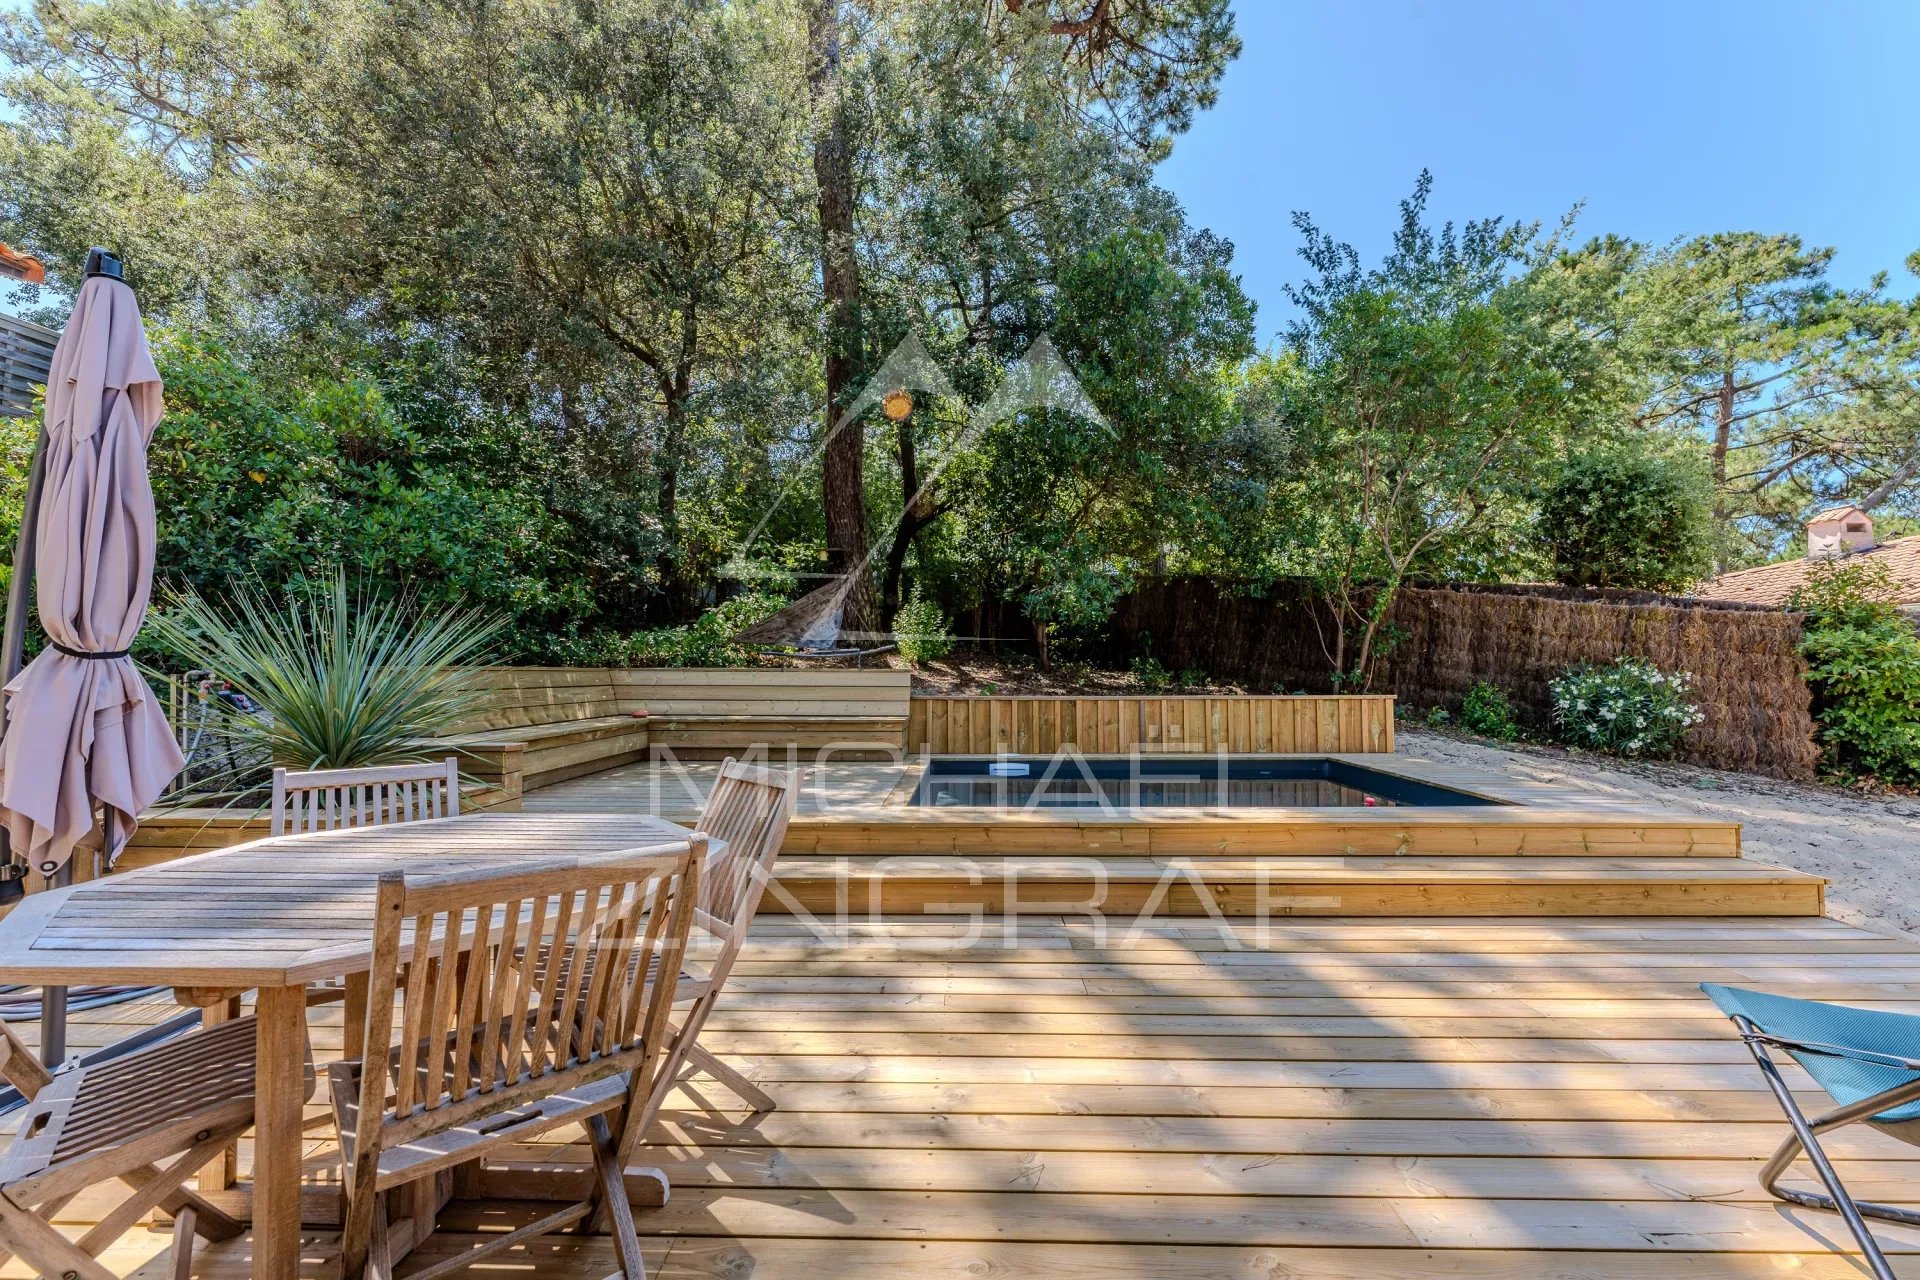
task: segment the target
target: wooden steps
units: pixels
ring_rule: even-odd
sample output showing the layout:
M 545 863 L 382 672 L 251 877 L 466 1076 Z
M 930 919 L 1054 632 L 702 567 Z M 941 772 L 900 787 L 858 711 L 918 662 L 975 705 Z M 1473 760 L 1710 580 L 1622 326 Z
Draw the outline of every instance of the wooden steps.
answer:
M 894 806 L 869 806 L 800 814 L 789 828 L 784 853 L 997 855 L 1004 854 L 1242 854 L 1262 855 L 1593 857 L 1599 855 L 1736 858 L 1740 855 L 1739 824 L 1684 815 L 1618 809 L 1488 805 L 1471 808 L 1382 808 L 1374 810 L 1149 809 L 1084 813 L 1043 810 L 1002 812 Z
M 1185 857 L 949 857 L 861 854 L 835 857 L 783 856 L 762 912 L 841 914 L 1096 911 L 1112 916 L 1670 916 L 1675 915 L 1820 916 L 1825 880 L 1807 874 L 1723 858 L 1639 857 Z

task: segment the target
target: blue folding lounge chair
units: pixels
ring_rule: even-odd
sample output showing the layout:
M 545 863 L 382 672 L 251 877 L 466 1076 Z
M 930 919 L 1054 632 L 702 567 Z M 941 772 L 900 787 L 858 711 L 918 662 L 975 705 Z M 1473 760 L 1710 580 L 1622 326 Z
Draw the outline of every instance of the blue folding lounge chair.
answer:
M 1794 1130 L 1762 1168 L 1761 1184 L 1768 1193 L 1790 1203 L 1841 1213 L 1879 1280 L 1895 1280 L 1895 1276 L 1861 1215 L 1920 1227 L 1920 1211 L 1852 1200 L 1819 1144 L 1816 1135 L 1860 1120 L 1909 1144 L 1920 1146 L 1920 1016 L 1864 1010 L 1703 983 L 1702 990 L 1733 1020 Z M 1839 1105 L 1838 1109 L 1810 1121 L 1800 1109 L 1769 1050 L 1784 1049 Z M 1781 1187 L 1777 1183 L 1803 1150 L 1829 1195 Z

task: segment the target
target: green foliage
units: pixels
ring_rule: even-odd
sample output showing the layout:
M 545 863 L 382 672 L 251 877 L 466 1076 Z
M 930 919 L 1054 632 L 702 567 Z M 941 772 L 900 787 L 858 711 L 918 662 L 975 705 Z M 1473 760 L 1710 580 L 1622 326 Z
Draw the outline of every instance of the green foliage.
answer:
M 1486 681 L 1476 681 L 1464 697 L 1458 718 L 1460 727 L 1472 733 L 1502 741 L 1513 741 L 1521 735 L 1510 699 L 1500 688 Z
M 1428 709 L 1424 718 L 1425 723 L 1430 727 L 1443 728 L 1450 726 L 1453 721 L 1453 715 L 1444 707 L 1436 706 Z
M 1819 565 L 1788 603 L 1806 614 L 1802 651 L 1809 664 L 1808 678 L 1815 692 L 1815 715 L 1828 766 L 1843 776 L 1866 776 L 1909 785 L 1920 780 L 1920 636 L 1893 603 L 1894 584 L 1884 564 L 1840 561 Z
M 1872 498 L 1888 529 L 1920 513 L 1920 303 L 1876 281 L 1849 292 L 1829 281 L 1831 252 L 1786 235 L 1712 234 L 1659 247 L 1494 219 L 1435 227 L 1423 175 L 1384 260 L 1372 267 L 1303 218 L 1307 275 L 1285 343 L 1261 355 L 1229 243 L 1189 224 L 1153 167 L 1214 94 L 1238 46 L 1228 0 L 1103 0 L 1099 4 L 608 0 L 604 3 L 317 0 L 303 7 L 138 0 L 33 0 L 0 13 L 0 238 L 46 258 L 54 276 L 41 305 L 73 291 L 84 245 L 116 244 L 152 319 L 172 410 L 153 445 L 163 569 L 216 595 L 236 572 L 296 585 L 333 560 L 437 607 L 474 605 L 506 616 L 511 655 L 673 661 L 727 647 L 686 621 L 718 579 L 787 590 L 761 569 L 816 571 L 826 559 L 818 446 L 833 420 L 821 350 L 836 349 L 835 391 L 859 386 L 897 342 L 917 334 L 954 395 L 917 388 L 905 422 L 864 417 L 864 506 L 885 602 L 912 580 L 948 615 L 976 607 L 1025 613 L 1040 645 L 1097 629 L 1142 576 L 1172 572 L 1309 579 L 1333 609 L 1326 660 L 1340 689 L 1364 689 L 1390 643 L 1393 595 L 1408 579 L 1534 580 L 1553 563 L 1568 581 L 1681 586 L 1697 564 L 1697 494 L 1646 460 L 1687 455 L 1711 478 L 1715 556 L 1727 565 L 1775 550 L 1815 503 Z M 824 203 L 851 209 L 851 306 L 829 324 L 820 263 Z M 1056 397 L 1036 408 L 1017 361 L 1047 338 L 1098 411 Z M 832 104 L 814 100 L 811 24 L 839 32 Z M 828 117 L 846 127 L 830 184 L 816 165 Z M 0 480 L 0 538 L 18 496 Z
M 1689 728 L 1703 720 L 1705 715 L 1689 700 L 1692 678 L 1684 672 L 1669 673 L 1644 660 L 1624 657 L 1606 665 L 1580 664 L 1570 668 L 1550 684 L 1553 720 L 1562 740 L 1577 747 L 1633 758 L 1666 758 L 1674 754 Z
M 740 631 L 774 614 L 787 603 L 782 597 L 750 590 L 709 609 L 690 624 L 642 630 L 629 634 L 603 630 L 555 644 L 554 659 L 570 666 L 697 667 L 754 665 L 759 661 L 751 650 L 735 643 L 732 637 Z
M 500 621 L 477 609 L 424 608 L 419 601 L 349 590 L 345 572 L 335 569 L 304 587 L 281 591 L 252 581 L 236 587 L 224 603 L 210 600 L 189 585 L 177 589 L 150 617 L 146 628 L 182 667 L 212 669 L 260 708 L 256 713 L 220 704 L 220 731 L 241 749 L 236 755 L 262 754 L 276 766 L 300 769 L 361 767 L 417 760 L 428 754 L 419 739 L 445 733 L 485 700 L 472 678 L 501 629 Z
M 1798 527 L 1804 512 L 1877 492 L 1876 503 L 1907 488 L 1920 472 L 1913 442 L 1920 427 L 1920 301 L 1887 296 L 1883 274 L 1861 289 L 1844 291 L 1827 278 L 1834 250 L 1807 246 L 1795 235 L 1736 232 L 1698 236 L 1658 250 L 1642 251 L 1621 293 L 1621 321 L 1636 335 L 1628 345 L 1644 369 L 1647 391 L 1635 419 L 1646 428 L 1683 429 L 1706 446 L 1722 568 L 1768 559 Z
M 1175 678 L 1173 673 L 1151 655 L 1143 654 L 1135 657 L 1132 661 L 1130 670 L 1135 680 L 1144 688 L 1151 691 L 1165 690 L 1173 686 Z
M 1034 352 L 1040 364 L 1016 366 L 986 402 L 997 407 L 981 412 L 946 476 L 942 543 L 922 542 L 922 555 L 938 554 L 975 593 L 1017 600 L 1027 616 L 1043 626 L 1085 630 L 1103 623 L 1116 599 L 1172 549 L 1220 542 L 1216 480 L 1230 472 L 1225 456 L 1233 423 L 1230 380 L 1223 373 L 1252 353 L 1252 307 L 1229 270 L 1230 245 L 1177 227 L 1177 237 L 1139 229 L 1111 233 L 1057 268 L 1059 285 L 1047 330 L 1086 395 L 1083 400 L 1047 365 L 1054 353 L 1043 345 Z
M 0 561 L 0 593 L 9 590 L 13 572 L 12 559 L 17 543 L 37 428 L 38 406 L 33 418 L 0 415 Z
M 1571 586 L 1681 591 L 1712 572 L 1714 535 L 1711 520 L 1711 488 L 1701 468 L 1691 462 L 1642 451 L 1614 450 L 1576 454 L 1561 467 L 1543 498 L 1535 534 L 1558 582 Z
M 1529 494 L 1581 423 L 1595 374 L 1589 345 L 1535 277 L 1557 251 L 1555 238 L 1540 239 L 1538 224 L 1510 225 L 1498 218 L 1432 230 L 1425 219 L 1432 180 L 1424 174 L 1402 210 L 1393 250 L 1379 268 L 1362 269 L 1356 251 L 1319 231 L 1304 215 L 1297 217 L 1313 279 L 1289 293 L 1302 312 L 1289 331 L 1290 363 L 1272 368 L 1265 394 L 1285 435 L 1286 466 L 1271 491 L 1272 528 L 1287 537 L 1271 561 L 1276 572 L 1307 577 L 1326 601 L 1335 623 L 1321 638 L 1338 689 L 1365 690 L 1382 653 L 1394 594 L 1409 577 L 1485 579 L 1513 570 L 1516 526 Z
M 548 633 L 577 627 L 624 577 L 622 565 L 600 563 L 606 550 L 597 521 L 582 528 L 566 519 L 568 492 L 545 445 L 504 415 L 424 397 L 402 367 L 389 367 L 384 384 L 361 374 L 265 373 L 217 341 L 159 328 L 152 343 L 167 389 L 168 409 L 150 447 L 162 570 L 215 597 L 232 581 L 253 578 L 274 587 L 303 584 L 320 565 L 347 564 L 368 580 L 404 587 L 426 607 L 476 607 L 508 620 L 507 650 L 538 653 Z
M 912 594 L 896 615 L 893 625 L 900 656 L 913 664 L 940 660 L 953 650 L 954 639 L 938 604 L 925 596 L 917 584 Z

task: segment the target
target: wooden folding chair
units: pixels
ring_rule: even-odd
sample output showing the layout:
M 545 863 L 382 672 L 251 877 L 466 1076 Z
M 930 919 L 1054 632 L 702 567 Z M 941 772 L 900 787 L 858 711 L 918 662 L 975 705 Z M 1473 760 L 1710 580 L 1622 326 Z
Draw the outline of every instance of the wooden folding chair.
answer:
M 390 873 L 379 885 L 362 1060 L 330 1065 L 329 1079 L 345 1168 L 346 1208 L 342 1236 L 342 1277 L 391 1277 L 393 1265 L 432 1231 L 440 1200 L 440 1175 L 563 1124 L 584 1124 L 593 1149 L 597 1177 L 587 1197 L 416 1274 L 419 1280 L 445 1274 L 552 1231 L 606 1217 L 612 1225 L 622 1275 L 635 1280 L 645 1275 L 621 1172 L 641 1144 L 640 1117 L 668 1062 L 669 1020 L 708 843 L 698 833 L 690 839 L 614 857 L 592 856 L 420 879 Z M 405 1220 L 391 1201 L 398 1192 L 407 1200 Z
M 718 846 L 706 869 L 695 924 L 719 942 L 719 953 L 705 964 L 690 962 L 681 976 L 671 1072 L 661 1097 L 652 1100 L 648 1120 L 674 1085 L 703 1072 L 722 1083 L 760 1113 L 776 1106 L 769 1095 L 698 1043 L 699 1036 L 727 980 L 767 886 L 797 802 L 799 783 L 796 773 L 744 765 L 729 757 L 723 762 L 698 825 Z
M 270 819 L 270 836 L 458 816 L 460 795 L 457 756 L 442 761 L 351 769 L 292 771 L 280 767 L 274 770 Z
M 255 1024 L 248 1016 L 193 1032 L 93 1066 L 75 1066 L 50 1075 L 10 1028 L 0 1025 L 0 1071 L 29 1101 L 13 1144 L 0 1163 L 0 1249 L 29 1263 L 45 1276 L 113 1280 L 113 1274 L 96 1260 L 99 1254 L 157 1207 L 173 1215 L 172 1275 L 188 1276 L 195 1233 L 217 1241 L 240 1235 L 244 1226 L 182 1186 L 185 1180 L 252 1125 L 254 1116 Z M 51 1226 L 50 1217 L 86 1187 L 116 1179 L 127 1184 L 133 1192 L 75 1242 Z

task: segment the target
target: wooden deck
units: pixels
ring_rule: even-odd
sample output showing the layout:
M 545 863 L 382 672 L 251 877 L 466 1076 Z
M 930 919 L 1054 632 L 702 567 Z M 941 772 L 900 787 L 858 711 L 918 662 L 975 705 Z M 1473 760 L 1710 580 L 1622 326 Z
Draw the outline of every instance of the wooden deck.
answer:
M 907 803 L 926 763 L 804 765 L 801 811 L 789 829 L 776 892 L 762 911 L 917 912 L 944 904 L 947 909 L 1052 914 L 1091 909 L 1176 916 L 1654 916 L 1697 915 L 1818 917 L 1824 908 L 1821 878 L 1743 860 L 1737 823 L 1594 799 L 1584 793 L 1400 755 L 1348 754 L 1336 758 L 1499 801 L 1492 805 L 1355 808 L 1229 808 L 1012 811 L 917 807 Z M 698 813 L 712 765 L 655 762 L 579 779 L 525 797 L 527 812 L 642 812 L 691 821 Z
M 1671 1277 L 1857 1277 L 1858 1267 L 1832 1250 L 1847 1237 L 1832 1216 L 1777 1207 L 1758 1196 L 1754 1173 L 1783 1128 L 1740 1044 L 1693 984 L 1709 979 L 1920 1011 L 1920 949 L 1821 919 L 1481 920 L 1382 919 L 1286 922 L 1263 940 L 1242 925 L 1158 920 L 1134 937 L 1099 937 L 1087 919 L 986 920 L 970 947 L 966 920 L 919 918 L 865 924 L 845 945 L 826 944 L 779 917 L 761 920 L 707 1040 L 779 1098 L 776 1113 L 706 1112 L 690 1097 L 663 1118 L 656 1150 L 675 1186 L 669 1204 L 639 1213 L 656 1275 L 674 1280 L 811 1280 L 823 1276 L 1362 1280 L 1369 1277 L 1666 1280 Z M 1859 1128 L 1833 1140 L 1857 1193 L 1899 1201 L 1920 1198 L 1920 1152 Z M 481 1273 L 549 1280 L 604 1276 L 614 1263 L 604 1240 L 564 1237 Z M 434 1256 L 519 1220 L 524 1205 L 455 1202 Z M 154 1001 L 84 1015 L 73 1039 L 84 1045 L 172 1010 Z M 208 1249 L 197 1275 L 245 1277 L 245 1241 Z M 1920 1276 L 1920 1231 L 1882 1229 L 1903 1273 Z M 123 1272 L 162 1248 L 163 1236 L 136 1232 L 108 1260 Z M 313 1011 L 316 1053 L 339 1051 L 338 1005 Z M 317 1134 L 308 1162 L 316 1180 L 330 1180 L 332 1150 Z M 311 1275 L 330 1276 L 327 1234 L 313 1236 Z M 553 1145 L 540 1154 L 577 1164 L 579 1148 Z M 98 1202 L 83 1197 L 67 1213 L 82 1219 Z

